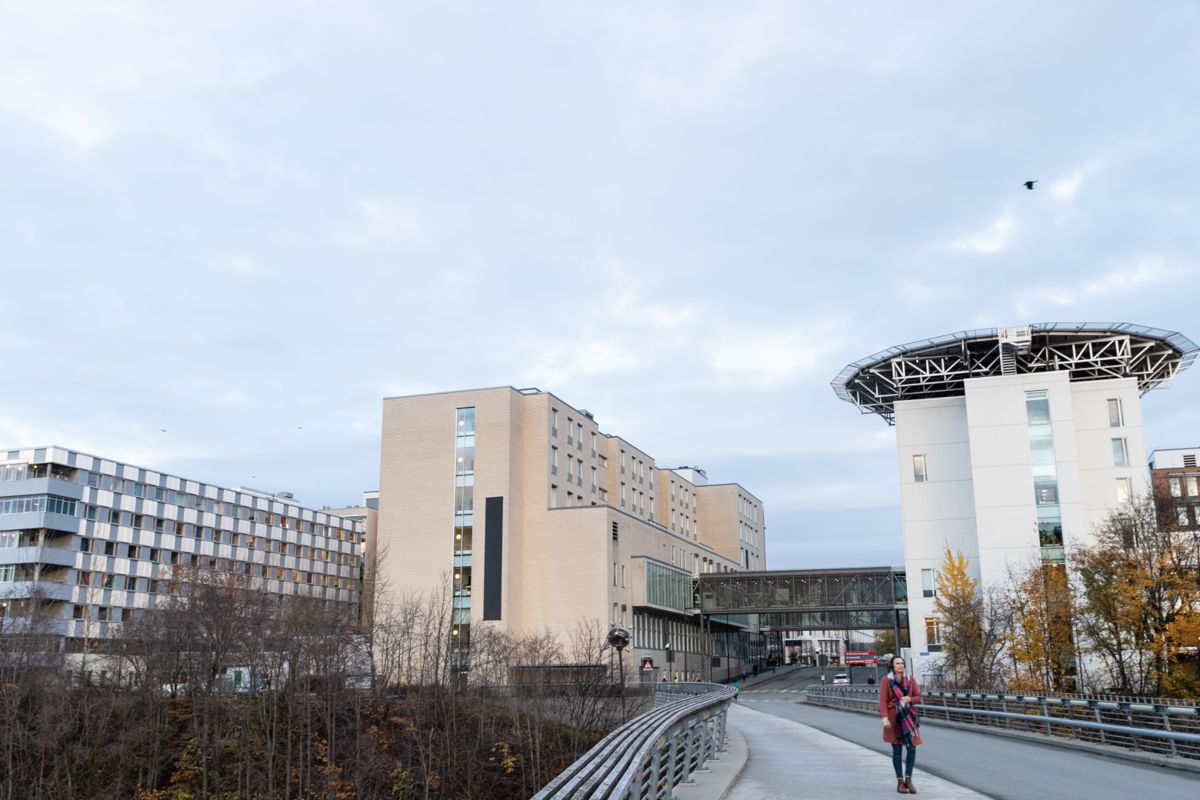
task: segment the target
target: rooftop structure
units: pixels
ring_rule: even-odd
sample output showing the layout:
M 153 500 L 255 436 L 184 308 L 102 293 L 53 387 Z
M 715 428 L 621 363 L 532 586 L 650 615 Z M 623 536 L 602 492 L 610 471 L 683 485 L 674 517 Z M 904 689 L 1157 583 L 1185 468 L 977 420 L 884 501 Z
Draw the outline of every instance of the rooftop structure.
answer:
M 1200 352 L 1200 347 L 1179 333 L 1128 323 L 1089 322 L 1085 323 L 1038 323 L 1023 327 L 968 330 L 894 346 L 847 365 L 831 383 L 838 397 L 859 407 L 862 413 L 877 413 L 890 424 L 894 424 L 896 401 L 963 396 L 965 379 L 1066 371 L 1073 382 L 1135 377 L 1140 394 L 1156 388 L 1190 366 Z

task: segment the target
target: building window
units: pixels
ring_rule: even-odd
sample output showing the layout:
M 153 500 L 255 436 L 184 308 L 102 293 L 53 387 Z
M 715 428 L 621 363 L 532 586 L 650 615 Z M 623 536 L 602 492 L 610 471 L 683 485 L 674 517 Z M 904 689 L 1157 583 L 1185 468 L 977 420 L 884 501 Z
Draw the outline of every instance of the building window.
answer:
M 1132 497 L 1131 482 L 1130 478 L 1116 478 L 1116 492 L 1118 504 L 1125 504 L 1130 502 Z
M 1171 476 L 1169 479 L 1169 483 L 1170 495 L 1174 498 L 1178 498 L 1182 496 L 1182 479 L 1177 476 Z
M 914 482 L 927 482 L 926 454 L 917 454 L 913 456 L 913 464 Z
M 558 432 L 558 413 L 557 409 L 551 408 L 551 436 L 557 436 Z
M 1122 438 L 1114 438 L 1112 441 L 1112 448 L 1113 452 L 1114 466 L 1119 467 L 1128 467 L 1127 444 L 1126 439 Z
M 1043 550 L 1043 554 L 1049 557 L 1061 557 L 1063 538 L 1061 512 L 1059 504 L 1056 462 L 1048 394 L 1045 390 L 1026 392 L 1027 423 L 1031 458 L 1033 484 L 1040 546 L 1051 550 Z
M 935 571 L 932 569 L 921 569 L 923 597 L 934 597 L 936 594 L 936 584 Z
M 1178 525 L 1182 528 L 1189 528 L 1189 516 L 1186 506 L 1177 506 L 1176 508 Z
M 1124 423 L 1123 418 L 1122 400 L 1118 399 L 1109 399 L 1107 402 L 1110 427 L 1122 427 Z
M 558 470 L 558 447 L 551 445 L 550 462 L 550 473 L 553 475 L 557 474 Z
M 1186 482 L 1187 492 L 1190 497 L 1197 497 L 1200 493 L 1198 490 L 1198 477 L 1194 475 L 1186 476 Z
M 612 521 L 612 541 L 619 541 L 619 523 L 616 521 Z
M 925 617 L 925 627 L 928 651 L 941 651 L 941 627 L 939 619 L 931 617 Z

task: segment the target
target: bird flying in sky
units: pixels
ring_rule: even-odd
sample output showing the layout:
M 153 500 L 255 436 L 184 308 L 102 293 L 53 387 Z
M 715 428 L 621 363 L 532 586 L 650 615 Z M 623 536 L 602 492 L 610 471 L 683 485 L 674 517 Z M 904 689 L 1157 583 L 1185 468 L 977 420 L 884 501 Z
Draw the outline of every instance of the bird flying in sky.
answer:
M 1034 184 L 1038 182 L 1037 180 L 1029 180 L 1024 182 L 1025 189 L 1032 190 L 1034 189 Z

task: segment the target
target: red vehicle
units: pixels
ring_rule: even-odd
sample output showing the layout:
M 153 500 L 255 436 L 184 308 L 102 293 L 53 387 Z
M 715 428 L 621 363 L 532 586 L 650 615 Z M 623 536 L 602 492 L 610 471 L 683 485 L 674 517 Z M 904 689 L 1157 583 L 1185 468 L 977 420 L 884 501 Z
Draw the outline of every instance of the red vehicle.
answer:
M 848 666 L 878 666 L 878 654 L 874 651 L 847 651 L 845 655 L 845 664 Z

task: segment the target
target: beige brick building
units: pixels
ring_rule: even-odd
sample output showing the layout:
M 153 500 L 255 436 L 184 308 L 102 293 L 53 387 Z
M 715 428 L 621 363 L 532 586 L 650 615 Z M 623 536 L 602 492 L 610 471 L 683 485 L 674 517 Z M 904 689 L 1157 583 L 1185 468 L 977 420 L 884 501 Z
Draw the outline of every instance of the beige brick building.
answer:
M 388 586 L 426 593 L 449 583 L 454 588 L 454 636 L 466 651 L 472 626 L 495 625 L 515 634 L 552 632 L 565 640 L 576 626 L 621 624 L 632 629 L 634 654 L 662 669 L 668 643 L 676 653 L 671 672 L 701 674 L 711 654 L 714 677 L 735 673 L 756 655 L 759 641 L 749 619 L 717 620 L 707 644 L 692 606 L 692 579 L 702 573 L 766 568 L 763 503 L 738 484 L 709 485 L 702 469 L 661 469 L 650 455 L 619 436 L 602 432 L 590 413 L 539 390 L 503 387 L 385 399 L 384 405 L 378 530 L 381 553 L 380 574 Z

